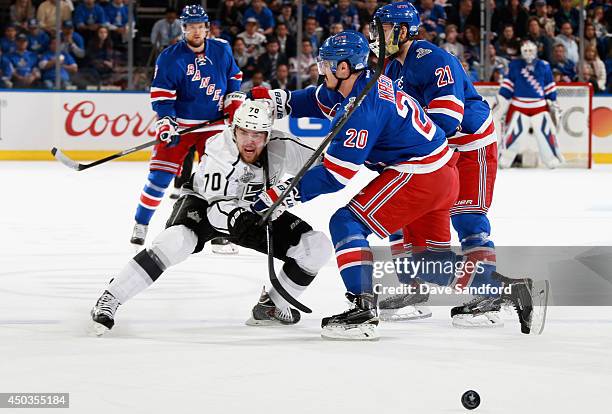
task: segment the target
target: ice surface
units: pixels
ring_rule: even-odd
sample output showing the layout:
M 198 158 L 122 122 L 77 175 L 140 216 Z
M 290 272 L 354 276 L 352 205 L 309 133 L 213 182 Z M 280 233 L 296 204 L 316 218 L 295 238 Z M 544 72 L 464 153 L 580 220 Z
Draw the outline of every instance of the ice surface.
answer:
M 107 282 L 133 254 L 129 245 L 133 215 L 147 172 L 145 163 L 113 163 L 76 173 L 55 162 L 3 162 L 0 167 L 3 186 L 0 211 L 0 392 L 70 392 L 73 413 L 368 413 L 465 413 L 459 399 L 467 389 L 477 389 L 483 400 L 476 413 L 606 413 L 612 405 L 612 308 L 551 308 L 543 336 L 522 336 L 512 314 L 506 315 L 506 327 L 493 330 L 458 330 L 451 327 L 447 308 L 434 308 L 434 318 L 413 322 L 380 325 L 382 338 L 378 343 L 325 342 L 319 338 L 320 317 L 345 310 L 343 287 L 333 260 L 329 262 L 302 299 L 315 310 L 296 327 L 254 328 L 243 325 L 267 275 L 264 256 L 242 249 L 238 258 L 200 254 L 167 272 L 155 285 L 119 309 L 117 324 L 109 336 L 95 339 L 85 334 L 89 310 Z M 612 169 L 599 167 L 592 170 L 515 170 L 499 172 L 491 217 L 494 241 L 499 245 L 612 245 Z M 342 195 L 328 196 L 295 210 L 317 228 L 326 230 L 328 217 L 359 187 L 354 185 Z M 173 204 L 166 198 L 154 218 L 149 235 L 158 234 Z

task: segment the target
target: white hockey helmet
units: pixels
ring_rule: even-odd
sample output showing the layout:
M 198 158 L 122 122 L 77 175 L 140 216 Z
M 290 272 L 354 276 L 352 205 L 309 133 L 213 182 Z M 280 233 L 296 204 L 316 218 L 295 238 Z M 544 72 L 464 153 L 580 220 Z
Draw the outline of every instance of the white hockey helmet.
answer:
M 268 103 L 263 100 L 254 100 L 246 99 L 236 111 L 233 118 L 232 126 L 232 131 L 235 138 L 235 128 L 238 127 L 253 131 L 266 132 L 267 136 L 266 142 L 269 141 L 273 123 L 273 114 L 269 103 Z
M 527 40 L 522 43 L 521 48 L 521 54 L 522 58 L 526 60 L 528 64 L 532 63 L 537 57 L 537 48 L 536 44 L 531 41 Z

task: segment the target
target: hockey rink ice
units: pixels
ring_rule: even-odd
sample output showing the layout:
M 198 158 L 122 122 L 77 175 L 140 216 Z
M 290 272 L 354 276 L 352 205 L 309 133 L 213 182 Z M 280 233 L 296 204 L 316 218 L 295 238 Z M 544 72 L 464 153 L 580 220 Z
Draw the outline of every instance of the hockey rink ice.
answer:
M 550 307 L 545 332 L 540 336 L 521 335 L 515 314 L 506 313 L 503 329 L 459 330 L 452 327 L 448 307 L 434 307 L 431 319 L 400 323 L 381 323 L 379 342 L 333 342 L 320 339 L 320 318 L 347 310 L 344 289 L 334 261 L 330 261 L 301 299 L 314 310 L 295 327 L 253 328 L 244 325 L 267 277 L 266 256 L 242 248 L 239 256 L 225 257 L 202 252 L 165 273 L 151 288 L 119 308 L 115 327 L 106 337 L 88 337 L 89 311 L 111 277 L 135 254 L 129 244 L 135 208 L 147 174 L 145 162 L 114 162 L 77 173 L 56 162 L 1 162 L 2 191 L 0 215 L 0 392 L 70 392 L 70 408 L 58 412 L 89 413 L 238 413 L 242 414 L 349 413 L 467 413 L 459 401 L 465 391 L 475 389 L 483 400 L 474 413 L 604 413 L 612 407 L 612 307 Z M 492 238 L 497 245 L 612 246 L 612 168 L 597 166 L 591 170 L 500 170 L 491 212 Z M 328 217 L 369 178 L 362 173 L 341 195 L 328 195 L 294 210 L 320 230 L 327 230 Z M 154 217 L 149 233 L 149 241 L 161 230 L 173 203 L 167 197 Z M 31 411 L 0 409 L 2 413 Z

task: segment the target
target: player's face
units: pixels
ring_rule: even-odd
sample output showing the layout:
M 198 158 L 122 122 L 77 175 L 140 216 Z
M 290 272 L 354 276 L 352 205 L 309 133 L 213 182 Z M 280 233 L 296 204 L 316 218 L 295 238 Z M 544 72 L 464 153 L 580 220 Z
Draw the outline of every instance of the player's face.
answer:
M 207 37 L 208 27 L 206 23 L 193 23 L 185 25 L 185 39 L 190 46 L 196 48 L 201 47 Z
M 247 163 L 251 164 L 257 161 L 263 150 L 266 144 L 267 133 L 265 132 L 248 130 L 240 127 L 236 127 L 235 132 L 235 137 L 237 146 L 242 160 Z

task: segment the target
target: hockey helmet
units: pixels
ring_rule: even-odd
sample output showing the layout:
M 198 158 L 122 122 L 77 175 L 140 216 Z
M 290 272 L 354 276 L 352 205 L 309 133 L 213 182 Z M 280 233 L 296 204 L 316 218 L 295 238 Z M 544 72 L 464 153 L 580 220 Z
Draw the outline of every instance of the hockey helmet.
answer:
M 367 65 L 369 53 L 370 52 L 368 42 L 363 34 L 355 31 L 343 31 L 326 39 L 319 49 L 319 54 L 317 59 L 317 63 L 320 75 L 324 75 L 327 66 L 332 73 L 336 74 L 337 65 L 344 61 L 348 62 L 352 73 L 365 69 Z
M 525 40 L 522 44 L 520 49 L 522 58 L 529 64 L 531 64 L 537 57 L 537 48 L 536 44 L 529 40 Z
M 390 3 L 378 9 L 373 16 L 373 20 L 370 24 L 370 38 L 374 41 L 370 48 L 378 55 L 378 45 L 380 41 L 375 23 L 375 19 L 379 19 L 382 24 L 393 24 L 392 37 L 386 42 L 385 54 L 388 56 L 398 53 L 400 44 L 405 42 L 400 42 L 399 37 L 402 24 L 407 26 L 408 32 L 408 37 L 413 38 L 417 36 L 420 25 L 420 17 L 418 12 L 414 5 L 406 1 Z
M 200 5 L 194 4 L 196 5 L 188 5 L 184 7 L 180 16 L 180 20 L 183 26 L 187 24 L 194 23 L 208 23 L 209 19 L 208 15 L 203 7 Z
M 269 103 L 262 100 L 254 100 L 246 99 L 236 111 L 234 115 L 231 127 L 235 140 L 236 126 L 247 130 L 267 133 L 266 143 L 269 141 L 273 123 L 273 118 L 272 109 Z

